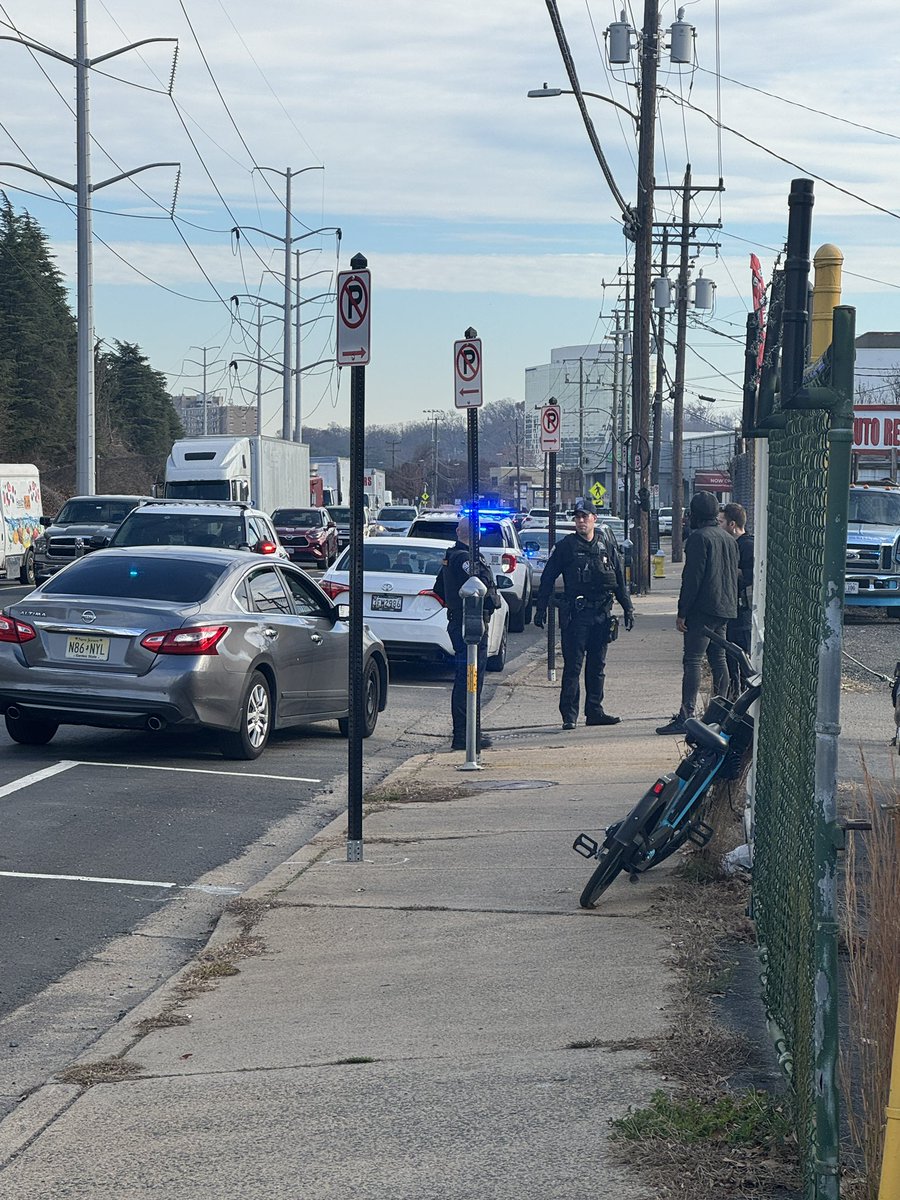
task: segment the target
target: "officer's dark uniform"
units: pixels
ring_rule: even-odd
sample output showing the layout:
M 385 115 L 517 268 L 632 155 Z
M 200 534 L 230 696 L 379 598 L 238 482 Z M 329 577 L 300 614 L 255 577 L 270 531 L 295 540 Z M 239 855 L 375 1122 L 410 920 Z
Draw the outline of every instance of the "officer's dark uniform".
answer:
M 452 749 L 466 749 L 467 645 L 462 634 L 463 604 L 458 592 L 469 577 L 469 547 L 458 539 L 447 552 L 433 589 L 447 606 L 448 631 L 454 650 L 455 675 L 451 698 L 452 726 Z M 477 575 L 489 590 L 484 599 L 484 634 L 477 648 L 477 688 L 480 701 L 487 656 L 487 635 L 491 614 L 502 602 L 497 591 L 493 574 L 484 559 L 479 555 L 476 565 Z M 479 748 L 489 746 L 491 740 L 482 734 Z
M 564 666 L 559 708 L 565 727 L 574 727 L 578 715 L 581 671 L 586 657 L 585 682 L 585 717 L 588 725 L 616 724 L 619 719 L 604 714 L 602 706 L 607 648 L 611 631 L 611 610 L 614 597 L 624 610 L 626 629 L 633 624 L 633 607 L 626 586 L 620 559 L 614 545 L 607 542 L 598 524 L 590 542 L 576 532 L 567 536 L 555 546 L 543 571 L 537 601 L 536 624 L 541 625 L 557 578 L 562 575 L 565 594 L 560 604 L 560 626 Z

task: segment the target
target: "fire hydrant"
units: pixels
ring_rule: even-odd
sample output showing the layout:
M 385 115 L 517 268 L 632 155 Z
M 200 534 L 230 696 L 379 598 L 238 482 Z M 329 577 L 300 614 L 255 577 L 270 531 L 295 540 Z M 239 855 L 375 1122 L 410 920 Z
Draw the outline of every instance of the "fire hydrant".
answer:
M 660 551 L 652 556 L 654 571 L 654 579 L 665 579 L 665 554 Z

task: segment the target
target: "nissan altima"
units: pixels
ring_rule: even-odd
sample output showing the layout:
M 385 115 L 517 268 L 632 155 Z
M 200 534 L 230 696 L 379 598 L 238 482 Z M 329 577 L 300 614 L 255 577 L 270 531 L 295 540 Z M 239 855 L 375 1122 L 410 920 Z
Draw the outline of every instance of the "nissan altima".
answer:
M 264 560 L 246 551 L 166 546 L 100 550 L 71 564 L 0 615 L 0 706 L 11 739 L 27 745 L 47 744 L 62 724 L 146 730 L 207 728 L 219 732 L 222 753 L 229 758 L 254 759 L 264 751 L 271 731 L 313 721 L 336 719 L 346 737 L 349 723 L 348 692 L 349 628 L 345 613 L 303 571 L 283 561 Z M 364 630 L 363 735 L 370 736 L 387 701 L 388 667 L 383 643 Z

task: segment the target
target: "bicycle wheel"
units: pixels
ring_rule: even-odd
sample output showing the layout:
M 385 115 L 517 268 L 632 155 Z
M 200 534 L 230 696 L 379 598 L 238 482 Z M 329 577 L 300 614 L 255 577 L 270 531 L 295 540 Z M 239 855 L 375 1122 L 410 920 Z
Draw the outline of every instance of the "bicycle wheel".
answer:
M 602 894 L 610 885 L 623 868 L 627 848 L 614 842 L 603 847 L 598 857 L 599 864 L 591 876 L 581 895 L 579 903 L 582 908 L 590 908 L 594 907 Z

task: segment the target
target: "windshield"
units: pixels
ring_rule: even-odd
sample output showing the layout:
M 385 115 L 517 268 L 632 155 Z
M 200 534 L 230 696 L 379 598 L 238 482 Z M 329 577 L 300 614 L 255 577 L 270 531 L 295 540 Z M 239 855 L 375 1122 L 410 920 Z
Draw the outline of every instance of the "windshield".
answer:
M 350 518 L 350 511 L 349 507 L 330 507 L 328 510 L 334 522 L 338 524 L 349 524 Z
M 111 546 L 121 547 L 155 545 L 159 546 L 170 545 L 204 546 L 234 549 L 247 542 L 241 516 L 204 515 L 147 511 L 133 514 L 120 526 L 110 541 Z
M 852 490 L 850 494 L 849 513 L 849 521 L 877 525 L 900 526 L 900 492 L 884 492 Z
M 55 524 L 61 525 L 74 524 L 119 524 L 135 507 L 139 500 L 105 500 L 89 498 L 68 501 L 54 520 Z
M 231 500 L 229 480 L 212 480 L 210 481 L 190 481 L 167 483 L 165 489 L 165 497 L 175 499 L 212 500 Z
M 205 599 L 231 564 L 211 564 L 167 556 L 156 558 L 109 555 L 99 552 L 75 561 L 70 567 L 54 576 L 43 587 L 43 594 L 99 598 L 122 598 L 166 601 L 178 604 L 193 604 Z
M 318 509 L 278 509 L 271 515 L 274 525 L 319 526 L 323 525 L 322 514 Z
M 412 521 L 418 516 L 417 509 L 410 507 L 383 507 L 378 514 L 378 520 Z

